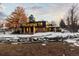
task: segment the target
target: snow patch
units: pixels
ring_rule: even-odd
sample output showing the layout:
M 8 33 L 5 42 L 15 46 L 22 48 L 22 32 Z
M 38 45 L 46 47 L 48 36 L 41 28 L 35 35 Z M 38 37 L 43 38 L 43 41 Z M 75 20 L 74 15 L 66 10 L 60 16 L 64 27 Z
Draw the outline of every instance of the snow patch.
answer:
M 45 42 L 44 44 L 43 42 L 42 46 L 46 46 Z

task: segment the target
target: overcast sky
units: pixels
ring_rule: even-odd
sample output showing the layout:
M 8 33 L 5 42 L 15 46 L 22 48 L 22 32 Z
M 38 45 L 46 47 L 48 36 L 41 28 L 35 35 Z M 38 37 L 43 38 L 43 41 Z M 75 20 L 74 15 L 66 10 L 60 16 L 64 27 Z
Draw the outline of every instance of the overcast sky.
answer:
M 23 3 L 18 4 L 20 3 L 2 3 L 4 4 L 0 4 L 0 16 L 1 18 L 0 19 L 2 19 L 2 17 L 7 16 L 11 14 L 11 12 L 13 12 L 17 6 L 23 6 L 25 9 L 26 14 L 28 17 L 31 13 L 32 14 L 35 16 L 36 20 L 45 20 L 51 22 L 51 21 L 55 21 L 57 25 L 58 23 L 59 25 L 59 23 L 62 17 L 63 18 L 64 17 L 68 10 L 71 6 L 73 4 L 69 3 L 71 4 L 65 3 L 25 3 L 27 4 Z

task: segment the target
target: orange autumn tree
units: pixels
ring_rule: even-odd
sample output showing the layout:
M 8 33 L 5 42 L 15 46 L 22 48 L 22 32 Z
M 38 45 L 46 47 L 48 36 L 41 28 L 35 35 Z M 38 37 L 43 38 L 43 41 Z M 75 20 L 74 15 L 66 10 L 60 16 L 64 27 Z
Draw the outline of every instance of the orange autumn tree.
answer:
M 22 7 L 17 7 L 14 12 L 12 12 L 10 16 L 7 17 L 8 24 L 7 22 L 6 26 L 9 28 L 17 28 L 22 24 L 27 22 L 27 17 L 25 13 L 25 9 Z

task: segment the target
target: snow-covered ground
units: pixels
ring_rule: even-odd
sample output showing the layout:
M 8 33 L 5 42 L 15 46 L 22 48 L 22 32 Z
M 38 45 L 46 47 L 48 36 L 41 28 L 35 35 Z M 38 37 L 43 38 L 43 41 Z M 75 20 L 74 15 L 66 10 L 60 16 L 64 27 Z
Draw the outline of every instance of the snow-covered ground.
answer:
M 63 41 L 69 42 L 67 43 L 72 43 L 76 46 L 79 46 L 79 42 L 78 44 L 79 40 L 78 42 L 79 38 L 79 33 L 72 33 L 66 32 L 68 33 L 55 32 L 39 32 L 41 33 L 36 33 L 32 35 L 27 34 L 29 35 L 25 34 L 18 34 L 20 35 L 16 34 L 7 34 L 9 33 L 4 34 L 0 34 L 0 38 L 4 38 L 2 37 L 6 38 L 10 38 L 17 39 L 20 37 L 27 37 L 25 38 L 30 37 L 43 37 L 44 38 L 45 37 L 50 38 L 59 37 L 63 38 L 67 37 L 67 39 Z

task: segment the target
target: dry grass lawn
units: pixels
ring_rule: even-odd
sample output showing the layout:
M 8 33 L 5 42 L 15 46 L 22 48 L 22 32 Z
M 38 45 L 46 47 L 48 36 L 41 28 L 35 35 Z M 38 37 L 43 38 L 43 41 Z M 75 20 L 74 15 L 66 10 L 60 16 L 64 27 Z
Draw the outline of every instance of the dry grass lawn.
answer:
M 79 47 L 72 47 L 68 45 L 70 44 L 64 44 L 61 42 L 50 42 L 49 44 L 48 42 L 46 46 L 42 46 L 41 44 L 43 43 L 38 43 L 24 44 L 14 44 L 16 45 L 10 44 L 0 44 L 0 55 L 3 56 L 60 56 L 64 55 L 68 56 L 66 55 L 70 56 L 75 55 L 79 55 Z

